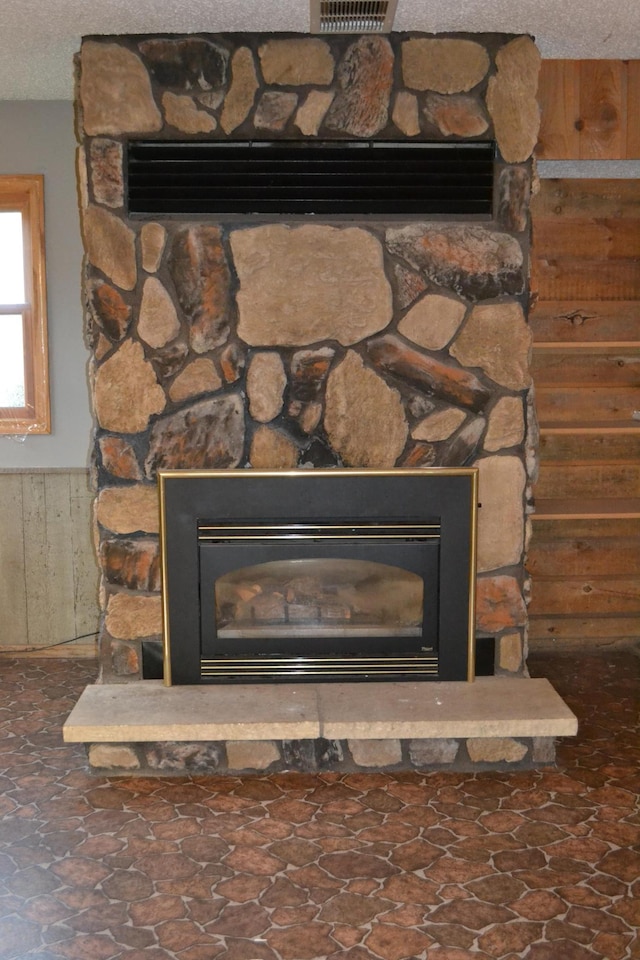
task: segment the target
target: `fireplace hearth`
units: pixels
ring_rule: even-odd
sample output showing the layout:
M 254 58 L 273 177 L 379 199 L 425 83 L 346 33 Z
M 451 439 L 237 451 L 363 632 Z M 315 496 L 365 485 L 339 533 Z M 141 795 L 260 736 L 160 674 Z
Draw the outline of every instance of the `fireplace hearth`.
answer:
M 433 469 L 429 470 L 163 471 L 159 473 L 164 584 L 164 677 L 166 685 L 217 682 L 380 680 L 471 680 L 474 676 L 474 641 L 477 469 Z

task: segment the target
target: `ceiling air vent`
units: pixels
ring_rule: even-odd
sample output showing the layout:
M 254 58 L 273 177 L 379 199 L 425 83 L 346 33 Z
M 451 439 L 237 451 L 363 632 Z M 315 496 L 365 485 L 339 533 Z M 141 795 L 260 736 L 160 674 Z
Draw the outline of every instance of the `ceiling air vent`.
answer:
M 312 214 L 348 217 L 355 215 L 467 215 L 491 216 L 493 201 L 493 171 L 495 148 L 493 142 L 443 143 L 373 141 L 223 141 L 177 142 L 130 141 L 127 146 L 127 202 L 130 215 L 267 214 L 271 215 Z
M 311 33 L 390 33 L 397 5 L 397 0 L 311 0 Z

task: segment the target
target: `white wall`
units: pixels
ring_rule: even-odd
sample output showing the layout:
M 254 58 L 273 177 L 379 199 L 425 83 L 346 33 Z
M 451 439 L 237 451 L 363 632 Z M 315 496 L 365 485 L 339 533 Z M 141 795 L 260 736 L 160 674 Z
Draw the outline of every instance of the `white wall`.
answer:
M 86 374 L 88 355 L 83 343 L 80 283 L 83 252 L 81 244 L 75 170 L 75 140 L 72 103 L 67 101 L 0 101 L 0 174 L 43 174 L 45 187 L 45 218 L 50 380 L 52 412 L 52 434 L 44 436 L 31 436 L 23 440 L 0 436 L 0 469 L 15 469 L 78 467 L 87 465 L 90 444 L 91 420 Z

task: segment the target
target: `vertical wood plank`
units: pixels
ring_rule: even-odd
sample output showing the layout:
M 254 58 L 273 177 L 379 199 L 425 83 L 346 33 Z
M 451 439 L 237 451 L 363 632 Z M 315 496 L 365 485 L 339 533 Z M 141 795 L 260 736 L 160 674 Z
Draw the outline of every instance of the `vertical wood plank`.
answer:
M 99 618 L 98 595 L 98 569 L 91 534 L 91 512 L 94 493 L 89 489 L 87 473 L 83 471 L 70 473 L 71 547 L 73 560 L 75 623 L 75 637 L 97 632 Z
M 29 644 L 35 646 L 60 642 L 73 638 L 75 634 L 73 575 L 73 562 L 70 541 L 71 520 L 69 478 L 67 473 L 27 474 L 24 479 L 25 511 L 25 553 L 29 603 L 28 608 L 28 628 Z
M 626 118 L 627 134 L 627 144 L 626 155 L 627 159 L 640 159 L 640 60 L 632 60 L 627 63 L 627 114 Z
M 25 573 L 22 477 L 18 474 L 0 474 L 0 610 L 2 614 L 0 621 L 0 646 L 25 646 L 27 642 L 27 591 Z
M 626 157 L 627 91 L 627 76 L 626 65 L 623 61 L 611 60 L 584 60 L 580 62 L 580 159 L 620 159 Z
M 560 159 L 578 159 L 580 152 L 580 134 L 576 125 L 580 116 L 580 62 L 563 60 L 542 60 L 538 91 L 538 99 L 541 110 L 541 124 L 536 155 L 539 159 L 555 160 Z

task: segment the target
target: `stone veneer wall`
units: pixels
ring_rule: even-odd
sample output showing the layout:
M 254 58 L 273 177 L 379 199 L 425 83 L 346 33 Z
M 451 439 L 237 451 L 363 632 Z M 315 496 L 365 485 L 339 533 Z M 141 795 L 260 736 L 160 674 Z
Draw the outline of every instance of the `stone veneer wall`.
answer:
M 239 35 L 106 37 L 84 40 L 79 60 L 79 172 L 85 249 L 84 290 L 95 420 L 96 538 L 102 577 L 101 677 L 109 682 L 140 677 L 141 640 L 159 641 L 161 629 L 156 472 L 158 468 L 477 465 L 481 470 L 477 636 L 497 636 L 496 672 L 521 673 L 526 670 L 526 506 L 536 462 L 529 365 L 530 333 L 527 325 L 530 157 L 537 138 L 538 112 L 535 96 L 540 58 L 531 38 L 493 35 L 443 37 L 393 34 L 388 37 Z M 321 218 L 272 222 L 250 218 L 129 220 L 124 206 L 123 147 L 127 139 L 374 138 L 442 140 L 495 138 L 499 146 L 493 221 L 433 220 L 322 222 Z

